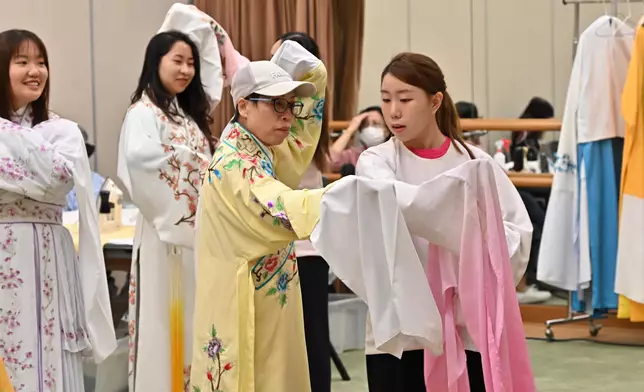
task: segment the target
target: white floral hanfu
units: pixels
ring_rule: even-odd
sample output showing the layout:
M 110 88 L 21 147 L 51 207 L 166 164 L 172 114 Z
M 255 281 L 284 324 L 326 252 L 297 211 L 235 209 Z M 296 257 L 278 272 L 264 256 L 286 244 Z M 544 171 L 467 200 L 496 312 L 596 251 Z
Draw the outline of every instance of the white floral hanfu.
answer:
M 56 118 L 39 124 L 32 128 L 30 110 L 24 110 L 12 117 L 15 122 L 0 118 L 0 353 L 15 391 L 84 392 L 82 361 L 83 352 L 93 351 L 95 361 L 100 362 L 112 353 L 116 346 L 95 204 L 92 199 L 90 167 L 80 129 L 71 121 Z M 62 213 L 67 194 L 74 187 L 78 195 L 80 234 L 78 259 L 71 235 L 62 225 Z
M 195 273 L 193 254 L 194 229 L 201 182 L 211 156 L 208 140 L 197 124 L 174 103 L 179 114 L 175 120 L 170 119 L 144 94 L 140 100 L 130 107 L 124 121 L 120 138 L 118 175 L 141 213 L 137 221 L 130 283 L 129 312 L 130 344 L 130 391 L 177 392 L 187 388 L 190 372 L 192 332 L 192 318 L 194 305 Z

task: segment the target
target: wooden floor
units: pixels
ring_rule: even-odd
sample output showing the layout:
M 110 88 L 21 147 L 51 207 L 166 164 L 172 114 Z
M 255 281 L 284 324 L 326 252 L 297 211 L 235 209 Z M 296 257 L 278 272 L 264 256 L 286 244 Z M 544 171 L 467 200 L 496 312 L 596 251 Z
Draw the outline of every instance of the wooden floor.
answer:
M 631 345 L 644 345 L 644 323 L 634 323 L 627 320 L 622 320 L 611 314 L 606 318 L 593 320 L 594 325 L 602 325 L 596 337 L 590 335 L 591 326 L 587 320 L 555 325 L 551 327 L 554 340 L 583 340 L 601 343 L 609 343 Z M 546 339 L 546 321 L 568 317 L 566 306 L 546 305 L 522 305 L 521 310 L 526 337 L 534 339 Z

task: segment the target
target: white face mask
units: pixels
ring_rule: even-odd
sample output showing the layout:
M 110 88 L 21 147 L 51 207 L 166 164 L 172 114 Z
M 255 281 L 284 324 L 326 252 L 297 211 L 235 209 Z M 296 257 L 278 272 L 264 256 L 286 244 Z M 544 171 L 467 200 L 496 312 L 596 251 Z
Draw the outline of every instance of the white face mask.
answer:
M 379 126 L 367 126 L 360 131 L 359 137 L 360 141 L 368 147 L 376 146 L 384 142 L 386 138 L 385 133 L 383 128 Z

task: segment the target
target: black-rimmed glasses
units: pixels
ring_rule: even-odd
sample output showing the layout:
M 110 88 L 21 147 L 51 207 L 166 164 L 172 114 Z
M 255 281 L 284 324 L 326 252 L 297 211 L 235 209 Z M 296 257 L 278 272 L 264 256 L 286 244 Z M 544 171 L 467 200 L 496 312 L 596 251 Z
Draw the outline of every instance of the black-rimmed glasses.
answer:
M 297 116 L 301 115 L 304 106 L 302 102 L 290 102 L 283 98 L 250 98 L 247 100 L 253 101 L 272 102 L 274 107 L 275 112 L 280 113 L 284 113 L 290 108 L 292 114 L 297 117 Z

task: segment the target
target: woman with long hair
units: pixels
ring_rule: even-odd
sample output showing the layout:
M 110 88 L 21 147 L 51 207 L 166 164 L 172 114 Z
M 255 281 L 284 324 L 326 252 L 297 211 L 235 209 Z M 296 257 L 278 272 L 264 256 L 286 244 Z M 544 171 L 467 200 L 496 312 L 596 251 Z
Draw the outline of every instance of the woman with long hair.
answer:
M 209 129 L 212 106 L 202 84 L 201 65 L 206 62 L 212 64 L 220 61 L 218 53 L 201 60 L 199 48 L 186 34 L 172 30 L 156 34 L 148 44 L 139 81 L 123 123 L 120 139 L 118 162 L 118 175 L 141 214 L 137 221 L 130 284 L 129 330 L 130 334 L 130 391 L 181 392 L 189 384 L 195 283 L 193 245 L 199 192 L 204 172 L 212 155 L 215 142 Z
M 473 159 L 485 159 L 494 163 L 488 154 L 476 147 L 464 142 L 456 109 L 447 89 L 442 71 L 434 61 L 425 55 L 413 53 L 401 53 L 393 58 L 383 71 L 381 78 L 381 92 L 382 108 L 387 125 L 394 135 L 392 139 L 361 154 L 356 169 L 356 175 L 376 179 L 392 179 L 415 185 L 430 181 L 445 172 Z M 367 348 L 367 371 L 370 392 L 395 391 L 424 392 L 433 388 L 441 389 L 441 381 L 448 380 L 459 388 L 468 384 L 472 392 L 485 391 L 482 358 L 461 317 L 456 317 L 455 330 L 445 329 L 449 315 L 443 315 L 444 339 L 449 349 L 451 342 L 456 342 L 458 352 L 452 351 L 446 361 L 456 367 L 455 358 L 466 358 L 466 367 L 455 370 L 437 365 L 437 357 L 419 347 L 404 351 L 401 359 L 378 351 L 373 344 L 371 325 L 368 325 Z M 532 227 L 526 210 L 514 186 L 500 167 L 494 165 L 496 185 L 500 199 L 504 227 L 516 285 L 525 270 L 529 255 Z M 442 257 L 430 260 L 430 244 L 423 238 L 413 237 L 414 247 L 426 271 L 429 263 L 437 263 L 444 269 L 458 276 L 458 272 L 451 259 Z M 444 293 L 432 288 L 435 300 L 438 305 L 455 299 L 443 297 Z M 459 292 L 476 289 L 468 287 L 455 287 L 457 299 Z M 456 302 L 455 314 L 460 315 L 461 304 Z
M 77 124 L 60 118 L 49 111 L 50 77 L 47 51 L 41 39 L 31 32 L 23 30 L 10 30 L 0 33 L 0 239 L 0 338 L 0 354 L 15 390 L 28 391 L 84 392 L 82 352 L 92 352 L 97 363 L 108 357 L 116 347 L 105 269 L 89 163 L 83 137 Z M 72 235 L 62 226 L 62 217 L 67 195 L 74 188 L 76 192 L 79 210 L 79 251 L 77 256 Z

